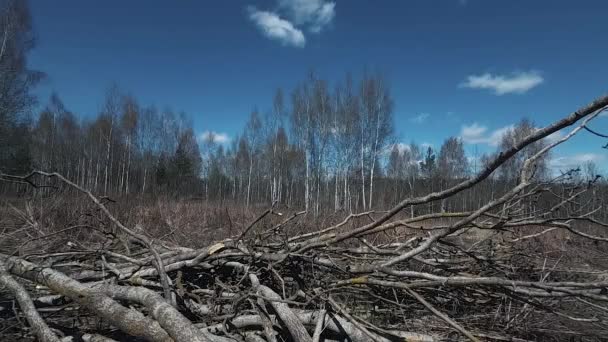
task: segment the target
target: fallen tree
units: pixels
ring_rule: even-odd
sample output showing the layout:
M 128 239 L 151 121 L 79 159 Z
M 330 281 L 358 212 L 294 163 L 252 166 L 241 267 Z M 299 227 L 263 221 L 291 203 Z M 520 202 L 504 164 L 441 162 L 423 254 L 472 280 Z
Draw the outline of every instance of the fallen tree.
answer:
M 608 106 L 608 97 L 603 97 L 566 117 L 527 136 L 499 154 L 477 174 L 449 188 L 420 197 L 406 199 L 387 212 L 352 214 L 336 225 L 299 231 L 293 228 L 303 214 L 281 215 L 273 206 L 236 235 L 200 248 L 189 248 L 147 235 L 143 229 L 129 228 L 115 216 L 102 199 L 59 174 L 39 171 L 23 176 L 0 174 L 0 179 L 35 187 L 60 186 L 85 196 L 110 225 L 94 228 L 104 234 L 75 250 L 67 249 L 34 255 L 17 248 L 0 252 L 0 282 L 6 289 L 3 302 L 17 301 L 13 308 L 0 308 L 0 316 L 15 322 L 0 326 L 0 333 L 51 341 L 79 338 L 92 341 L 142 339 L 152 341 L 404 341 L 435 341 L 451 339 L 522 341 L 548 339 L 565 334 L 596 339 L 608 333 L 604 322 L 608 315 L 608 269 L 590 265 L 572 280 L 577 260 L 561 260 L 566 255 L 534 251 L 530 244 L 559 231 L 564 241 L 579 241 L 579 245 L 592 244 L 600 251 L 608 240 L 608 224 L 593 217 L 603 204 L 579 202 L 582 195 L 592 190 L 594 182 L 572 181 L 575 169 L 549 180 L 535 178 L 536 162 L 552 149 L 580 132 Z M 571 130 L 524 160 L 516 185 L 471 212 L 442 212 L 409 217 L 400 215 L 404 209 L 450 198 L 485 181 L 505 162 L 532 144 L 570 126 Z M 543 196 L 548 207 L 529 207 L 533 200 Z M 23 230 L 2 229 L 5 235 L 23 234 Z

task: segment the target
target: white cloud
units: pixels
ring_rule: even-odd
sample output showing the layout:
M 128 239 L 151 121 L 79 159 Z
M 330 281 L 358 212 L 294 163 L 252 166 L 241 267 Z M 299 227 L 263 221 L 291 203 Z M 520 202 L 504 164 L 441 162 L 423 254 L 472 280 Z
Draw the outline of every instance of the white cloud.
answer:
M 560 132 L 562 131 L 557 131 L 544 138 L 545 141 L 550 144 L 556 142 L 564 137 L 564 133 Z
M 478 163 L 480 162 L 481 158 L 478 156 L 467 155 L 466 157 L 468 162 L 471 164 Z
M 263 11 L 258 10 L 251 5 L 248 9 L 249 17 L 267 38 L 280 41 L 284 45 L 289 45 L 297 47 L 304 47 L 306 42 L 303 32 L 294 26 L 290 21 L 280 18 L 279 15 L 273 12 Z
M 388 154 L 392 153 L 393 149 L 396 147 L 400 154 L 402 154 L 406 151 L 410 151 L 410 147 L 409 144 L 401 143 L 394 143 L 396 144 L 391 144 L 387 146 L 386 150 L 386 154 Z
M 335 15 L 335 2 L 333 2 L 322 0 L 278 0 L 279 8 L 285 11 L 294 24 L 301 26 L 306 26 L 310 32 L 318 33 L 334 19 Z
M 267 38 L 279 41 L 284 45 L 299 47 L 304 47 L 306 43 L 306 38 L 302 30 L 305 29 L 312 33 L 319 33 L 332 22 L 335 15 L 335 2 L 323 0 L 277 0 L 277 7 L 275 11 L 267 11 L 259 10 L 253 6 L 247 7 L 248 14 L 249 18 L 261 31 Z
M 520 72 L 507 75 L 495 75 L 488 73 L 477 75 L 469 75 L 466 80 L 458 86 L 462 88 L 483 89 L 488 89 L 493 90 L 496 95 L 502 95 L 511 93 L 522 94 L 544 82 L 543 77 L 537 72 L 532 71 L 530 72 Z
M 506 133 L 510 130 L 514 129 L 514 125 L 510 125 L 499 128 L 493 131 L 489 132 L 487 126 L 480 125 L 475 121 L 472 125 L 463 125 L 461 128 L 460 136 L 465 143 L 474 144 L 486 144 L 495 147 L 499 145 L 505 133 Z M 557 131 L 544 138 L 545 141 L 550 144 L 562 139 L 564 135 L 561 131 Z
M 430 114 L 428 113 L 421 113 L 411 118 L 410 119 L 411 122 L 415 123 L 420 124 L 426 121 L 430 116 Z
M 404 153 L 404 152 L 412 150 L 409 144 L 401 143 L 397 143 L 396 146 L 400 153 Z
M 460 136 L 462 140 L 466 143 L 473 144 L 486 144 L 492 146 L 498 146 L 504 134 L 513 128 L 513 125 L 505 126 L 490 132 L 488 132 L 487 126 L 482 126 L 475 122 L 470 125 L 463 125 L 461 128 Z
M 481 142 L 485 142 L 485 138 L 484 135 L 487 130 L 487 126 L 482 126 L 475 122 L 469 126 L 465 125 L 462 126 L 460 136 L 464 142 L 475 144 Z
M 490 135 L 487 143 L 492 146 L 497 146 L 500 144 L 501 140 L 506 133 L 514 128 L 514 126 L 513 125 L 510 125 L 494 130 Z
M 602 162 L 606 160 L 606 155 L 594 153 L 583 153 L 567 156 L 563 156 L 552 158 L 549 165 L 553 168 L 564 171 L 570 169 L 576 168 L 583 165 L 587 162 L 596 162 L 594 163 Z
M 205 131 L 198 136 L 198 141 L 202 143 L 204 142 L 208 142 L 212 141 L 216 143 L 222 144 L 227 143 L 231 140 L 228 134 L 219 132 L 209 131 Z

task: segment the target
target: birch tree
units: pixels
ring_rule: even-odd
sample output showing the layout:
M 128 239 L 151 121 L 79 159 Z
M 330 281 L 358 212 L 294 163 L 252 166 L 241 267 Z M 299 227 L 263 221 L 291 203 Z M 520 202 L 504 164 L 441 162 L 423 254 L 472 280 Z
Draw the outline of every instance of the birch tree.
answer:
M 374 176 L 378 159 L 385 149 L 391 138 L 394 129 L 392 116 L 393 104 L 386 82 L 379 74 L 371 75 L 366 74 L 361 81 L 360 93 L 362 116 L 362 137 L 367 135 L 368 139 L 362 139 L 362 176 L 366 167 L 364 160 L 367 160 L 369 172 L 369 198 L 366 205 L 371 208 L 373 204 L 373 196 Z M 365 210 L 365 185 L 363 182 L 363 204 Z
M 257 109 L 254 109 L 251 114 L 246 126 L 244 135 L 248 142 L 248 159 L 249 163 L 248 168 L 247 182 L 246 203 L 247 208 L 249 208 L 251 200 L 251 193 L 252 179 L 255 159 L 258 153 L 259 149 L 259 145 L 261 138 L 261 132 L 262 126 Z

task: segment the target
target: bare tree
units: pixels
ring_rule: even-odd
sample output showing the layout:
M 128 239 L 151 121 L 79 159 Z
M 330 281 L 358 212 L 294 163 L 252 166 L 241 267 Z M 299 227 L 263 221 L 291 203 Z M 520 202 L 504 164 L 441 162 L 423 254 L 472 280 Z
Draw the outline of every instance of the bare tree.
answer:
M 120 192 L 124 191 L 124 193 L 129 194 L 129 188 L 131 168 L 131 164 L 134 145 L 137 144 L 137 130 L 140 110 L 138 104 L 133 96 L 125 96 L 122 103 L 123 108 L 121 120 L 121 127 L 122 131 L 125 136 L 125 147 L 122 159 L 122 168 L 120 184 Z
M 0 141 L 0 169 L 14 171 L 25 171 L 30 168 L 28 129 L 25 115 L 36 101 L 31 91 L 45 75 L 41 72 L 32 70 L 28 67 L 27 55 L 35 45 L 34 36 L 28 2 L 24 0 L 5 0 L 0 2 L 0 80 Z
M 247 208 L 249 208 L 251 197 L 252 177 L 255 163 L 259 153 L 260 144 L 262 137 L 262 126 L 257 109 L 254 109 L 251 114 L 248 122 L 246 126 L 244 135 L 248 142 L 248 159 L 249 163 L 248 168 L 247 182 L 246 203 Z
M 462 140 L 455 137 L 450 137 L 445 140 L 440 149 L 437 164 L 439 174 L 442 178 L 447 179 L 453 178 L 454 179 L 461 179 L 465 177 L 468 171 L 468 161 L 465 154 Z
M 227 341 L 235 338 L 256 341 L 311 341 L 329 339 L 390 342 L 406 340 L 429 341 L 463 338 L 473 341 L 490 340 L 519 340 L 539 337 L 555 341 L 569 335 L 599 341 L 608 333 L 606 303 L 606 267 L 601 261 L 607 250 L 606 222 L 597 214 L 605 208 L 605 197 L 588 201 L 599 181 L 575 178 L 576 168 L 551 179 L 537 178 L 538 162 L 552 149 L 578 135 L 608 106 L 607 95 L 542 128 L 536 129 L 484 162 L 480 171 L 441 189 L 403 198 L 387 211 L 350 214 L 333 224 L 301 219 L 302 211 L 283 215 L 272 206 L 246 224 L 238 235 L 227 232 L 221 237 L 195 240 L 173 228 L 166 231 L 131 228 L 114 214 L 107 201 L 57 173 L 34 171 L 23 176 L 0 173 L 0 180 L 37 191 L 48 186 L 58 189 L 51 196 L 62 196 L 71 191 L 80 203 L 79 210 L 54 206 L 53 211 L 64 209 L 61 215 L 95 217 L 87 226 L 69 227 L 56 231 L 44 231 L 34 215 L 21 215 L 20 224 L 3 228 L 0 243 L 0 282 L 6 287 L 2 295 L 21 306 L 0 310 L 4 321 L 11 322 L 3 331 L 21 337 L 37 337 L 44 341 L 55 341 L 59 331 L 64 335 L 100 334 L 94 338 L 103 340 L 109 331 L 125 333 L 124 339 L 140 338 L 152 341 Z M 483 184 L 510 159 L 526 153 L 530 146 L 563 129 L 565 133 L 523 159 L 514 184 L 496 190 L 496 195 L 467 210 L 421 213 L 407 219 L 400 215 L 404 209 L 452 199 Z M 175 156 L 200 156 L 193 131 L 186 128 L 180 132 Z M 429 148 L 423 165 L 426 175 L 436 168 L 433 150 Z M 77 251 L 65 243 L 66 235 L 81 232 Z M 103 326 L 81 319 L 85 313 L 91 319 L 103 320 Z M 39 286 L 24 286 L 14 280 L 19 278 Z M 114 240 L 118 235 L 126 238 L 123 244 Z
M 373 202 L 373 195 L 374 175 L 378 159 L 383 152 L 393 133 L 393 120 L 392 116 L 393 104 L 386 81 L 379 75 L 368 75 L 366 74 L 361 82 L 360 99 L 361 97 L 362 123 L 362 129 L 371 132 L 369 139 L 362 139 L 362 144 L 361 149 L 363 154 L 368 156 L 361 159 L 367 159 L 369 172 L 369 199 L 366 205 L 371 209 Z M 366 166 L 362 161 L 362 169 Z M 363 200 L 365 210 L 365 199 Z M 363 197 L 366 197 L 363 190 Z
M 203 146 L 202 150 L 203 168 L 203 177 L 206 181 L 205 182 L 205 198 L 208 202 L 209 198 L 209 182 L 210 178 L 213 155 L 217 147 L 216 136 L 215 132 L 209 131 L 206 136 L 205 135 L 202 142 Z
M 521 168 L 523 161 L 527 157 L 534 154 L 547 145 L 546 140 L 540 140 L 527 147 L 522 154 L 515 158 L 510 159 L 500 170 L 500 175 L 504 180 L 514 182 L 517 177 L 517 173 Z M 537 129 L 531 121 L 527 119 L 523 119 L 512 128 L 507 131 L 502 137 L 499 146 L 501 150 L 506 150 L 517 144 L 527 136 L 531 134 Z M 537 160 L 535 166 L 535 177 L 541 178 L 547 175 L 547 161 L 549 160 L 549 156 L 545 156 Z
M 304 205 L 305 211 L 309 212 L 311 188 L 310 182 L 311 166 L 311 157 L 314 146 L 313 133 L 313 126 L 314 120 L 310 95 L 310 90 L 307 84 L 302 84 L 295 89 L 292 95 L 292 128 L 293 134 L 298 144 L 298 147 L 303 150 L 305 161 L 304 196 Z

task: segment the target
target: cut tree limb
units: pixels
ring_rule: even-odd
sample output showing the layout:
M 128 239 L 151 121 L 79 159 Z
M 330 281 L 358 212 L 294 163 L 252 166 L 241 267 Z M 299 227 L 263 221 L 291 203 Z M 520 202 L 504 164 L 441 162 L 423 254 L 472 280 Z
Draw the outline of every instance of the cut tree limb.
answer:
M 280 302 L 281 298 L 276 292 L 266 286 L 261 285 L 256 275 L 252 274 L 249 274 L 250 280 L 254 286 L 254 289 L 262 296 L 270 299 L 270 304 L 281 320 L 285 324 L 295 342 L 312 342 L 311 337 L 306 330 L 303 324 L 299 321 L 297 316 L 293 312 L 286 303 Z
M 14 295 L 23 313 L 34 333 L 41 342 L 59 342 L 60 340 L 53 331 L 49 328 L 36 309 L 29 294 L 21 284 L 20 284 L 9 274 L 3 261 L 0 259 L 0 285 L 4 286 Z
M 165 342 L 174 341 L 210 341 L 199 337 L 192 339 L 184 339 L 183 332 L 177 332 L 173 329 L 174 336 L 170 336 L 161 326 L 158 322 L 146 317 L 138 311 L 126 308 L 104 293 L 70 278 L 62 273 L 50 268 L 41 267 L 19 258 L 0 255 L 0 259 L 6 263 L 8 271 L 15 275 L 45 286 L 54 292 L 64 295 L 77 302 L 129 335 L 141 337 L 151 341 Z M 139 298 L 156 309 L 156 318 L 170 328 L 174 328 L 179 322 L 169 321 L 174 317 L 169 314 L 165 306 L 156 305 L 155 298 L 144 297 Z M 116 295 L 142 296 L 138 291 L 124 293 L 120 292 Z M 188 332 L 188 327 L 183 327 L 184 331 Z

